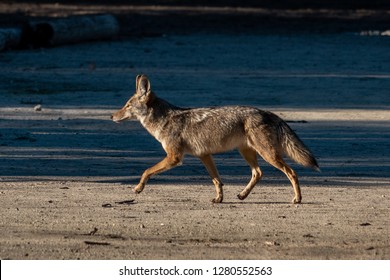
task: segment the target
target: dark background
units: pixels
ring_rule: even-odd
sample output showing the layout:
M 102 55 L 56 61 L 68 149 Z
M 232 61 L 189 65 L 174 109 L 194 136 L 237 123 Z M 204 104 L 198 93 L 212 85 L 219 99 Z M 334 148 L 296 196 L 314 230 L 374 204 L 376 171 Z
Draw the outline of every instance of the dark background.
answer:
M 91 1 L 85 0 L 76 1 L 72 0 L 41 0 L 35 1 L 23 0 L 19 1 L 15 0 L 11 1 L 0 1 L 0 27 L 22 25 L 29 20 L 39 19 L 43 17 L 60 17 L 86 13 L 110 13 L 115 15 L 121 24 L 121 37 L 136 36 L 158 36 L 162 34 L 200 32 L 227 32 L 244 33 L 248 31 L 263 33 L 287 33 L 300 31 L 319 32 L 343 32 L 347 31 L 358 32 L 362 30 L 388 30 L 390 25 L 390 1 L 386 0 L 371 1 L 333 0 L 324 1 L 316 0 L 305 0 L 301 1 L 291 0 L 265 0 L 261 1 L 249 0 L 242 1 L 224 0 L 207 1 L 203 0 L 152 0 L 148 1 L 136 0 L 129 1 L 121 0 L 114 0 L 110 1 L 100 0 Z M 238 12 L 234 9 L 222 10 L 226 7 L 236 7 L 255 8 L 249 12 Z M 218 7 L 218 10 L 205 8 L 200 11 L 193 7 Z M 156 9 L 155 5 L 164 7 L 164 9 Z M 183 9 L 174 9 L 178 7 L 186 7 Z M 71 10 L 65 8 L 72 6 Z M 138 9 L 132 7 L 138 5 Z
M 295 0 L 242 0 L 238 1 L 230 0 L 215 0 L 211 1 L 203 0 L 127 0 L 113 0 L 109 1 L 105 0 L 95 0 L 91 1 L 85 0 L 41 0 L 37 1 L 21 0 L 6 0 L 2 3 L 24 3 L 28 2 L 33 3 L 51 3 L 74 4 L 94 4 L 115 5 L 119 4 L 134 5 L 159 5 L 192 6 L 223 6 L 246 7 L 258 7 L 282 9 L 323 8 L 342 9 L 388 9 L 390 6 L 390 1 L 386 0 L 377 0 L 373 1 L 361 0 Z

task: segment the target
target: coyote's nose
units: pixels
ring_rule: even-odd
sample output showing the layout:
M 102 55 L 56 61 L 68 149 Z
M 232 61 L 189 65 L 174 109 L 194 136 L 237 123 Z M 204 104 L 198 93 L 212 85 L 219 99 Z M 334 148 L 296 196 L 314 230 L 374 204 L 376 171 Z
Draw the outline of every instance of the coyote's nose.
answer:
M 111 121 L 113 119 L 113 115 L 111 115 L 110 119 L 111 117 Z

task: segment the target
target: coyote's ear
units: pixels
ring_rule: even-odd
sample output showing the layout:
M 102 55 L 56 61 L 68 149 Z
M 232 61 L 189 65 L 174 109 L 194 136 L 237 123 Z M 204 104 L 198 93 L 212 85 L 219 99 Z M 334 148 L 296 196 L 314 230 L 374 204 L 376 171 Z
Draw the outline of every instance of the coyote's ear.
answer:
M 136 80 L 136 93 L 140 95 L 144 95 L 148 94 L 151 90 L 151 88 L 150 83 L 146 75 L 137 75 Z
M 138 90 L 138 86 L 139 80 L 141 77 L 141 75 L 137 75 L 136 78 L 136 83 L 135 81 L 136 88 L 136 92 Z

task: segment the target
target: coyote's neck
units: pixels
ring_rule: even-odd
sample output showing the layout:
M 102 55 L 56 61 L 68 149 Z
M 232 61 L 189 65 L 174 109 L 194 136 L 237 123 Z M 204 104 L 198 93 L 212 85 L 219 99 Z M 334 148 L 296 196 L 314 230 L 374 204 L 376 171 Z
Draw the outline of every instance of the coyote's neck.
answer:
M 184 110 L 178 107 L 173 105 L 162 99 L 156 98 L 149 104 L 145 114 L 139 117 L 141 123 L 149 133 L 153 136 L 160 142 L 163 140 L 160 137 L 161 132 L 168 127 L 169 122 L 170 118 L 175 111 L 179 111 Z

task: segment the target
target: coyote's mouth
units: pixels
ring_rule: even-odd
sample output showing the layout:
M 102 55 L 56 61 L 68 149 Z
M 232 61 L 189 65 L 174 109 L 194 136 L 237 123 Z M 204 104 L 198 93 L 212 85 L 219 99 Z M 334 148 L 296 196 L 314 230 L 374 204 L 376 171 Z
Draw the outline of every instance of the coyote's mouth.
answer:
M 114 121 L 116 123 L 120 123 L 126 120 L 127 119 L 129 119 L 127 117 L 121 118 L 114 117 L 116 116 L 114 115 L 111 116 L 112 121 Z

